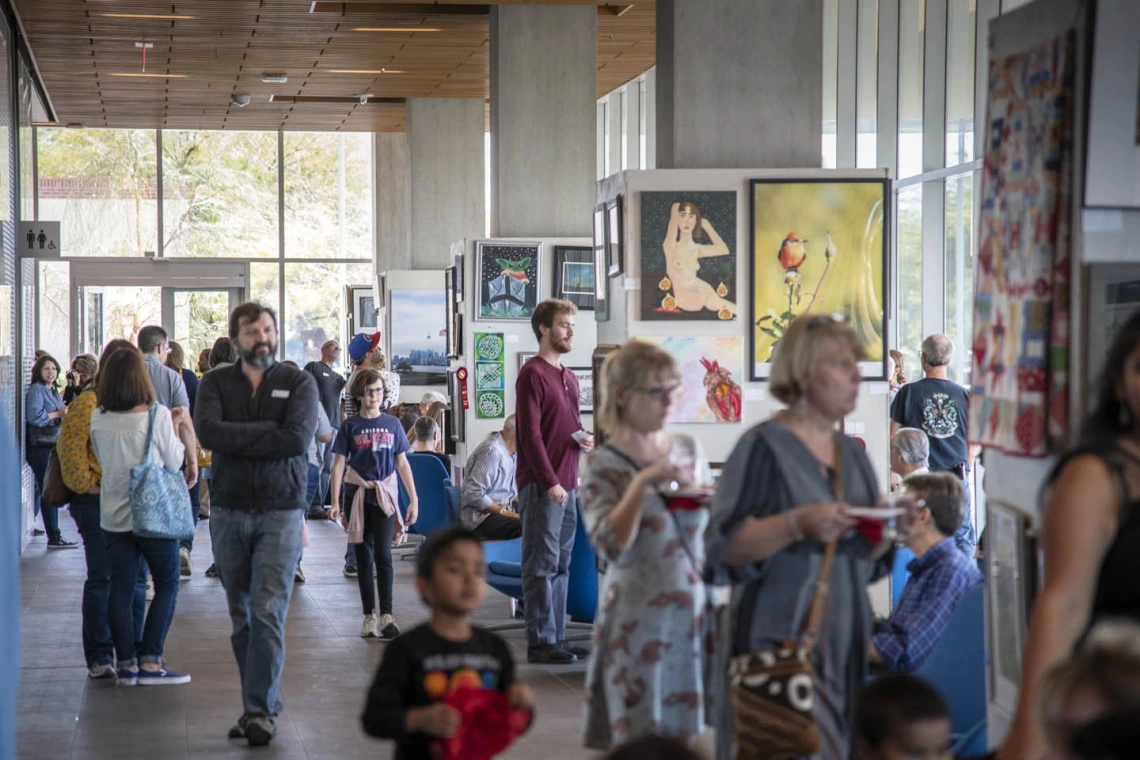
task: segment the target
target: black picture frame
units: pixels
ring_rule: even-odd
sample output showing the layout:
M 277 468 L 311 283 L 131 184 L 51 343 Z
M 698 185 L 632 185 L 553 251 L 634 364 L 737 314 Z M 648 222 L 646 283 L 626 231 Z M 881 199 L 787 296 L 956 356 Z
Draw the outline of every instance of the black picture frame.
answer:
M 539 301 L 539 285 L 543 270 L 541 262 L 542 244 L 538 242 L 502 242 L 494 240 L 481 240 L 476 242 L 476 255 L 475 272 L 478 297 L 474 317 L 481 321 L 511 321 L 528 322 Z
M 464 254 L 458 254 L 454 256 L 453 267 L 455 271 L 455 303 L 458 305 L 464 302 L 465 277 Z
M 595 304 L 596 281 L 594 252 L 591 248 L 585 247 L 555 246 L 552 297 L 567 300 L 576 305 L 580 310 L 594 310 Z
M 462 392 L 461 384 L 457 376 L 458 370 L 449 370 L 448 377 L 448 387 L 453 412 L 450 416 L 451 426 L 450 436 L 452 441 L 459 443 L 465 442 L 466 432 L 466 410 L 463 409 Z
M 446 315 L 445 319 L 446 341 L 446 351 L 449 359 L 455 359 L 459 357 L 456 339 L 455 318 L 456 314 L 455 291 L 455 267 L 449 267 L 444 270 Z
M 608 277 L 616 277 L 624 274 L 623 218 L 623 197 L 619 195 L 607 204 L 606 221 L 607 242 L 609 262 Z
M 610 315 L 608 263 L 607 222 L 606 204 L 601 204 L 595 207 L 593 217 L 593 251 L 595 270 L 595 295 L 594 316 L 596 322 L 608 322 Z
M 893 190 L 891 179 L 871 177 L 821 178 L 779 178 L 750 180 L 747 200 L 749 211 L 749 225 L 748 230 L 751 259 L 748 291 L 750 320 L 747 361 L 749 380 L 767 382 L 768 374 L 757 371 L 760 364 L 770 366 L 770 361 L 761 362 L 757 360 L 759 322 L 761 318 L 772 319 L 769 315 L 760 313 L 762 307 L 757 302 L 756 283 L 759 275 L 758 262 L 767 263 L 769 257 L 778 251 L 757 251 L 756 211 L 758 187 L 773 185 L 806 185 L 862 184 L 879 186 L 882 212 L 880 253 L 881 261 L 880 303 L 883 344 L 881 361 L 860 362 L 863 381 L 886 381 L 888 377 L 890 318 L 888 303 L 891 268 L 890 248 L 891 244 Z

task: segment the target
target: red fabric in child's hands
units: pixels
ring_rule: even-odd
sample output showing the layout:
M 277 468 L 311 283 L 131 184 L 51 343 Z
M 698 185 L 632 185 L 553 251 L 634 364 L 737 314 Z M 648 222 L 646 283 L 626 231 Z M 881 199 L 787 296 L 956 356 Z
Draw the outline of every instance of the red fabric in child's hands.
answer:
M 512 708 L 505 694 L 493 689 L 463 687 L 454 691 L 445 698 L 444 702 L 461 713 L 461 725 L 455 736 L 435 742 L 433 754 L 440 760 L 489 760 L 504 750 L 528 728 L 531 718 L 530 711 Z
M 877 544 L 882 541 L 884 529 L 884 524 L 882 521 L 859 517 L 857 521 L 856 529 L 872 544 Z
M 668 506 L 669 510 L 694 511 L 701 509 L 703 505 L 700 501 L 688 498 L 678 497 L 669 501 Z

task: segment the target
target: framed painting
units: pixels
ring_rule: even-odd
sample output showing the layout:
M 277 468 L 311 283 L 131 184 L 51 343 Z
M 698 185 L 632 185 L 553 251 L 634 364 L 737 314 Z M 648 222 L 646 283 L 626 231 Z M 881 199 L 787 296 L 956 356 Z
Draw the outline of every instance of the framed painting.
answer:
M 538 354 L 535 352 L 518 352 L 519 366 L 520 370 L 525 363 L 536 356 Z
M 375 332 L 378 328 L 378 314 L 380 306 L 376 298 L 374 288 L 366 286 L 349 286 L 347 289 L 351 319 L 350 334 L 354 334 L 362 332 Z
M 540 259 L 541 245 L 537 243 L 498 243 L 494 241 L 479 241 L 476 245 L 476 266 L 478 297 L 477 320 L 492 320 L 528 321 L 538 302 L 539 279 L 541 272 Z
M 624 274 L 623 218 L 623 212 L 622 207 L 623 197 L 619 195 L 607 204 L 607 226 L 606 224 L 609 263 L 608 273 L 611 278 Z
M 444 288 L 446 313 L 445 320 L 446 342 L 446 354 L 448 358 L 458 358 L 456 326 L 455 275 L 455 267 L 449 267 L 444 270 Z
M 591 356 L 591 387 L 596 392 L 600 387 L 602 367 L 607 356 L 621 347 L 617 345 L 600 345 L 595 348 Z M 595 446 L 601 446 L 605 441 L 604 431 L 599 426 L 597 416 L 594 416 L 594 428 Z
M 807 314 L 834 316 L 850 322 L 862 340 L 865 356 L 859 367 L 865 380 L 887 380 L 887 369 L 885 297 L 888 273 L 890 182 L 884 179 L 833 179 L 825 180 L 751 180 L 752 281 L 750 291 L 752 310 L 750 373 L 751 380 L 766 380 L 770 373 L 772 354 L 789 324 L 797 317 Z
M 475 355 L 474 376 L 476 419 L 502 419 L 505 415 L 505 342 L 503 333 L 476 333 L 474 345 Z
M 447 294 L 441 290 L 392 290 L 390 294 L 389 321 L 389 337 L 391 369 L 401 376 L 401 386 L 445 385 L 448 368 L 446 314 Z
M 453 370 L 448 373 L 449 394 L 452 404 L 453 413 L 449 416 L 452 422 L 451 437 L 454 442 L 464 442 L 466 429 L 466 411 L 463 407 L 462 385 L 457 375 L 458 370 Z
M 1084 200 L 1084 206 L 1117 209 L 1140 209 L 1140 183 L 1136 179 L 1137 167 L 1140 163 L 1140 50 L 1134 33 L 1126 31 L 1140 29 L 1140 4 L 1132 0 L 1101 0 L 1096 4 L 1095 39 L 1092 45 L 1092 73 L 1088 104 L 1088 129 Z
M 464 302 L 465 279 L 464 254 L 458 254 L 454 256 L 453 263 L 455 274 L 455 303 L 459 304 Z
M 638 339 L 655 344 L 673 356 L 681 373 L 681 386 L 670 410 L 668 421 L 672 423 L 695 423 L 728 424 L 741 422 L 743 394 L 739 381 L 744 371 L 744 340 L 742 336 L 727 337 L 643 337 Z
M 696 192 L 666 191 L 641 193 L 640 264 L 640 319 L 649 321 L 734 320 L 737 314 L 737 192 Z
M 594 411 L 594 396 L 593 373 L 592 367 L 568 367 L 575 375 L 578 381 L 579 389 L 579 410 L 580 414 L 588 414 L 592 415 Z
M 1016 706 L 1021 676 L 1021 662 L 1028 617 L 1027 580 L 1032 574 L 1028 566 L 1031 560 L 1027 552 L 1027 538 L 1025 518 L 1020 513 L 990 499 L 987 503 L 988 520 L 985 559 L 986 568 L 988 633 L 990 638 L 987 647 L 991 660 L 990 672 L 993 702 L 1012 712 Z
M 609 298 L 608 258 L 606 209 L 604 204 L 595 207 L 593 218 L 593 245 L 595 288 L 595 322 L 609 322 L 610 307 Z
M 552 296 L 572 302 L 581 310 L 593 310 L 595 301 L 595 264 L 593 250 L 588 248 L 556 246 Z

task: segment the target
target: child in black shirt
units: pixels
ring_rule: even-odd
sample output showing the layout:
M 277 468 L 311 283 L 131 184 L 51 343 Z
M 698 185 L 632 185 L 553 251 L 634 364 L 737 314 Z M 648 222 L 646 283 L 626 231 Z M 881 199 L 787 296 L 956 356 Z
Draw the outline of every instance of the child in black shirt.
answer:
M 485 592 L 485 567 L 481 543 L 470 530 L 455 525 L 433 533 L 422 545 L 417 556 L 417 590 L 431 609 L 431 620 L 394 639 L 387 647 L 368 696 L 362 719 L 363 730 L 371 736 L 396 740 L 395 760 L 430 760 L 432 741 L 454 736 L 460 729 L 460 712 L 443 701 L 454 689 L 467 686 L 494 689 L 506 694 L 512 707 L 530 711 L 534 697 L 528 685 L 515 682 L 514 663 L 506 643 L 496 635 L 471 625 L 471 613 L 480 606 Z

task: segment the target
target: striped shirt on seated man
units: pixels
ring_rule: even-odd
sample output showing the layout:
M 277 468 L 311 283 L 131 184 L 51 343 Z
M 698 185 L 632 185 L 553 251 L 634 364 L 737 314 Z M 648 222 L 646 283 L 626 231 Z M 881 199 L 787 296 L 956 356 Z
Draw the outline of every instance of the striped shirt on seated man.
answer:
M 517 446 L 515 414 L 506 418 L 502 431 L 492 434 L 478 446 L 468 459 L 460 500 L 460 517 L 463 525 L 470 528 L 483 540 L 500 540 L 516 538 L 522 534 L 521 522 L 516 508 L 517 494 L 516 482 Z

